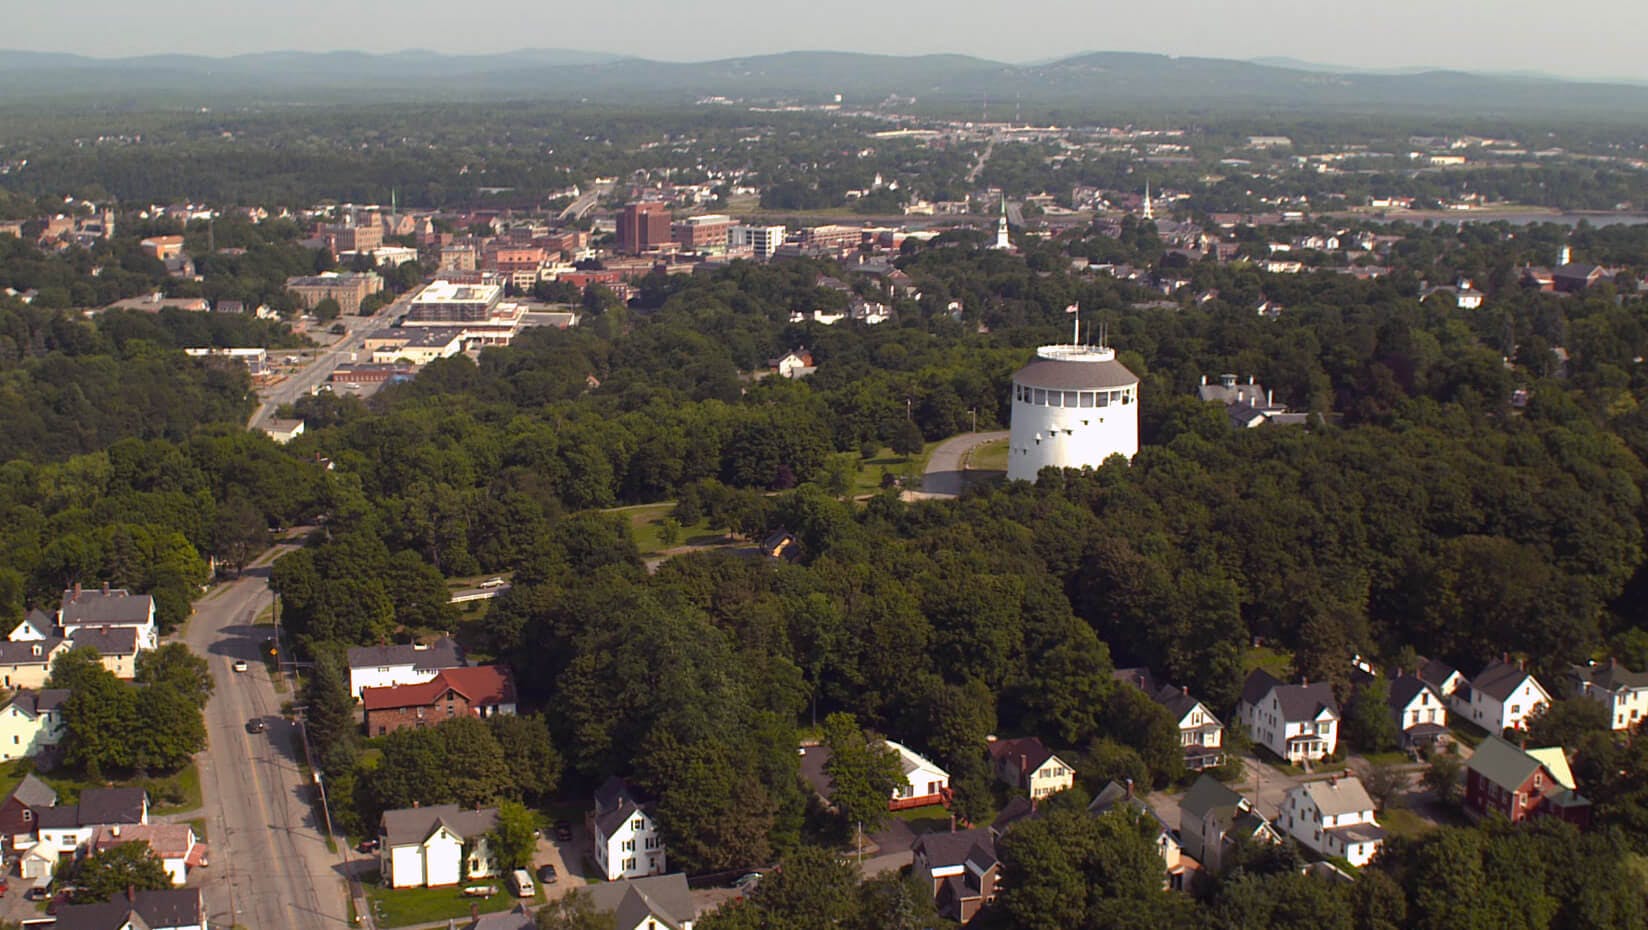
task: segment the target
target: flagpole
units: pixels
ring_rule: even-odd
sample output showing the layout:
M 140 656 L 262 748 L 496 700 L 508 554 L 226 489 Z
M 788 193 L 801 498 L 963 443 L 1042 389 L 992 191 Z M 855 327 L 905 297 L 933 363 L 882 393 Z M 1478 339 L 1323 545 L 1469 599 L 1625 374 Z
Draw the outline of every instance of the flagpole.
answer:
M 1071 305 L 1075 307 L 1075 316 L 1073 338 L 1072 346 L 1080 346 L 1080 338 L 1079 303 Z

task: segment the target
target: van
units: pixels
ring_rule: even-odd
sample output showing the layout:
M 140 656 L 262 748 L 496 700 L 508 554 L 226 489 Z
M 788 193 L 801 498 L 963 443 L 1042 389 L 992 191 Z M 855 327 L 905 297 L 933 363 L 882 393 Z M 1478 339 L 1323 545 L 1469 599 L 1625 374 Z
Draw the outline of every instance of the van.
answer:
M 517 897 L 528 898 L 535 896 L 535 888 L 529 872 L 524 869 L 517 869 L 512 871 L 508 877 L 508 883 L 512 891 Z

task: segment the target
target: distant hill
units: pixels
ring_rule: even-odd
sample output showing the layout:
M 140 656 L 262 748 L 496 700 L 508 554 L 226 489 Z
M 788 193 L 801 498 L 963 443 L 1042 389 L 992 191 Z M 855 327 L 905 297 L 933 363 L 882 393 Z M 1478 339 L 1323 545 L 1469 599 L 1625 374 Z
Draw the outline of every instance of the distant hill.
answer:
M 999 102 L 1071 113 L 1149 108 L 1178 109 L 1280 108 L 1301 110 L 1458 112 L 1497 116 L 1527 114 L 1630 118 L 1648 115 L 1648 87 L 1639 84 L 1566 81 L 1532 75 L 1483 75 L 1449 71 L 1351 71 L 1297 61 L 1251 61 L 1098 51 L 1043 64 L 1015 65 L 960 55 L 887 56 L 840 52 L 803 51 L 700 62 L 666 62 L 548 48 L 490 55 L 446 55 L 417 49 L 393 54 L 278 52 L 220 58 L 180 55 L 101 59 L 58 53 L 0 52 L 0 103 L 23 103 L 49 98 L 134 107 L 148 100 L 182 103 L 525 99 L 671 104 L 714 95 L 750 101 L 825 102 L 840 93 L 849 106 L 872 106 L 892 95 L 917 98 L 920 106 L 943 109 Z

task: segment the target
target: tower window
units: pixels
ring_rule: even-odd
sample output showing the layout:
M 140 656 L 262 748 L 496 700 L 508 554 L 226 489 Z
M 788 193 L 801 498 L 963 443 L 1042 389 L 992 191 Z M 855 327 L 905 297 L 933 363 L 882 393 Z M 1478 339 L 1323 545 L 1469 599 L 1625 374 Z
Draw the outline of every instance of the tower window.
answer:
M 1095 394 L 1092 392 L 1081 392 L 1080 397 L 1080 406 L 1084 408 L 1090 408 L 1095 406 Z

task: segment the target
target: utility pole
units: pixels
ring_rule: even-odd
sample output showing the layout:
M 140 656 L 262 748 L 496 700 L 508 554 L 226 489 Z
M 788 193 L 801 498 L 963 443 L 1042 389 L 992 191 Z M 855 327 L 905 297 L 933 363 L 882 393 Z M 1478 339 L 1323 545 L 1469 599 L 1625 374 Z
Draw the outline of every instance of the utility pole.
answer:
M 977 433 L 977 407 L 970 408 L 971 424 L 971 432 Z

